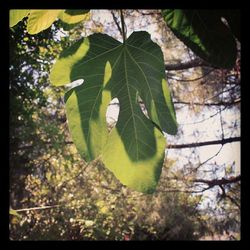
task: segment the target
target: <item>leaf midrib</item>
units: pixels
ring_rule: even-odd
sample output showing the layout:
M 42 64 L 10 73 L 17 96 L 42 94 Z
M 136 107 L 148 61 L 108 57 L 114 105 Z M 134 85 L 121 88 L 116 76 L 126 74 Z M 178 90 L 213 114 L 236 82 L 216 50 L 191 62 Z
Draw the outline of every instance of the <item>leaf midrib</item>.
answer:
M 125 81 L 128 93 L 128 97 L 131 110 L 132 115 L 131 113 L 131 115 L 133 120 L 133 125 L 135 134 L 136 148 L 136 158 L 138 162 L 138 138 L 135 122 L 135 114 L 133 108 L 132 101 L 131 101 L 129 85 L 128 80 L 127 66 L 126 61 L 126 52 L 127 50 L 125 46 L 124 47 L 123 51 L 124 53 L 124 65 L 125 77 Z

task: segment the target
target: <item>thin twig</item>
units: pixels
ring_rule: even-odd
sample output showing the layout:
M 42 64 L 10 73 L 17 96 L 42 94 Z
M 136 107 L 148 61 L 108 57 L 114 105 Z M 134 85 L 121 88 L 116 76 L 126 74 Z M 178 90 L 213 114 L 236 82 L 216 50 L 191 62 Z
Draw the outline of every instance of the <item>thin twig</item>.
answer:
M 217 111 L 217 112 L 212 115 L 211 115 L 208 117 L 201 120 L 195 121 L 196 122 L 182 123 L 177 124 L 180 126 L 192 125 L 204 122 L 205 121 L 210 119 L 219 114 L 219 111 Z M 227 106 L 226 106 L 221 110 L 223 111 L 229 107 Z
M 50 206 L 33 207 L 31 208 L 17 209 L 13 209 L 14 211 L 19 212 L 23 212 L 37 210 L 41 210 L 55 208 L 62 206 L 63 205 L 52 205 Z
M 206 160 L 201 163 L 192 170 L 197 170 L 199 168 L 203 165 L 207 163 L 207 162 L 211 160 L 218 155 L 221 151 L 224 145 L 221 145 L 220 149 L 213 155 Z

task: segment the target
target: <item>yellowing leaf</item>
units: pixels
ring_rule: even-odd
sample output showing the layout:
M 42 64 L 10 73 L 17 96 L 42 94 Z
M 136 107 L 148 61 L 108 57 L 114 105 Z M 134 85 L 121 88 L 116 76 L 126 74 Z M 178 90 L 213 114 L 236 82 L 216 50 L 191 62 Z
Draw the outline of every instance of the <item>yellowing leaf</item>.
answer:
M 52 24 L 57 18 L 60 13 L 64 11 L 62 10 L 31 10 L 28 20 L 27 26 L 27 30 L 29 34 L 36 34 L 50 27 Z
M 10 9 L 9 16 L 9 26 L 12 27 L 14 26 L 25 17 L 29 14 L 29 10 L 25 9 L 19 9 L 21 10 L 13 9 L 11 11 Z
M 52 10 L 45 9 L 41 10 L 10 10 L 10 27 L 13 27 L 15 25 L 25 17 L 28 16 L 27 29 L 28 33 L 31 34 L 36 34 L 50 27 L 57 18 L 59 18 L 64 22 L 68 24 L 68 25 L 77 23 L 81 21 L 85 21 L 89 19 L 90 15 L 89 10 Z

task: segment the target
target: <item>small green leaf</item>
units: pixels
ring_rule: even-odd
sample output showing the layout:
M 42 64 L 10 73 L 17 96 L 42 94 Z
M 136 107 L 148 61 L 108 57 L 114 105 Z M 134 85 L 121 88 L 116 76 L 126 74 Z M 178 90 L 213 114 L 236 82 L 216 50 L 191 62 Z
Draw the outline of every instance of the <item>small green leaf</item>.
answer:
M 104 34 L 94 34 L 77 42 L 62 53 L 53 68 L 50 77 L 52 85 L 59 86 L 84 78 L 84 83 L 72 89 L 65 94 L 66 110 L 70 129 L 73 140 L 82 157 L 89 161 L 100 156 L 104 163 L 122 183 L 136 190 L 147 193 L 152 193 L 155 189 L 160 175 L 165 153 L 166 141 L 161 131 L 173 134 L 177 133 L 177 126 L 174 109 L 165 76 L 163 55 L 159 46 L 151 41 L 150 36 L 147 32 L 134 32 L 123 45 L 116 40 Z M 113 98 L 118 98 L 120 105 L 120 112 L 116 126 L 108 133 L 106 122 L 106 114 L 107 106 Z M 144 115 L 138 102 L 139 97 L 144 102 L 149 118 Z
M 188 47 L 195 53 L 200 57 L 206 61 L 216 66 L 224 68 L 230 68 L 234 66 L 236 58 L 236 43 L 232 33 L 229 27 L 222 21 L 222 17 L 224 17 L 223 12 L 219 10 L 193 10 L 168 9 L 161 12 L 168 26 L 179 39 Z
M 19 10 L 15 9 L 11 9 L 13 10 L 10 10 L 9 15 L 9 26 L 12 27 L 14 26 L 25 17 L 29 14 L 29 10 L 23 9 Z

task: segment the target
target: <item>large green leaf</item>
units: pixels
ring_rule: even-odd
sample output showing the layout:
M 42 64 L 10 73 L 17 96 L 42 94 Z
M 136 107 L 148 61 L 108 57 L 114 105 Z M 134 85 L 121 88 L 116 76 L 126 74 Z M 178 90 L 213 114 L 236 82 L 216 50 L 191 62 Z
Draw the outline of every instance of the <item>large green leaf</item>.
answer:
M 147 32 L 134 32 L 124 44 L 104 34 L 95 34 L 80 40 L 62 53 L 53 68 L 50 77 L 52 84 L 56 86 L 60 86 L 79 79 L 84 79 L 84 83 L 72 89 L 65 94 L 66 109 L 69 126 L 73 140 L 81 155 L 87 160 L 92 160 L 99 156 L 105 164 L 123 184 L 141 192 L 150 193 L 154 191 L 160 175 L 166 144 L 162 131 L 172 134 L 176 133 L 177 127 L 174 109 L 165 76 L 163 55 L 159 46 L 152 42 Z M 113 98 L 118 98 L 120 106 L 119 116 L 116 125 L 109 134 L 106 123 L 106 114 L 107 106 Z M 147 110 L 148 118 L 144 115 L 140 107 L 139 99 L 143 101 Z
M 10 27 L 14 26 L 15 25 L 25 17 L 28 16 L 27 29 L 28 33 L 31 34 L 36 34 L 50 27 L 54 21 L 58 18 L 59 18 L 65 23 L 69 25 L 70 25 L 84 21 L 89 19 L 89 10 L 56 10 L 58 9 L 51 10 L 45 9 L 47 10 L 10 10 Z
M 208 62 L 216 66 L 224 68 L 230 68 L 234 66 L 236 58 L 236 43 L 233 35 L 230 29 L 222 20 L 223 12 L 219 10 L 193 10 L 168 9 L 161 12 L 167 24 L 171 29 L 176 36 L 192 50 L 199 56 Z

